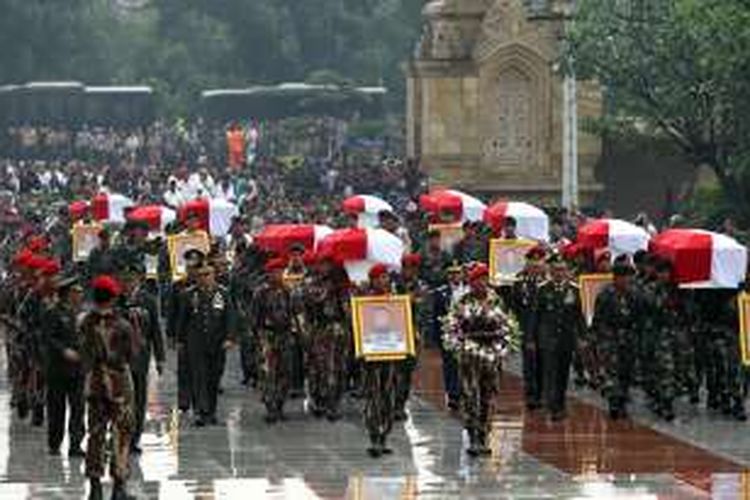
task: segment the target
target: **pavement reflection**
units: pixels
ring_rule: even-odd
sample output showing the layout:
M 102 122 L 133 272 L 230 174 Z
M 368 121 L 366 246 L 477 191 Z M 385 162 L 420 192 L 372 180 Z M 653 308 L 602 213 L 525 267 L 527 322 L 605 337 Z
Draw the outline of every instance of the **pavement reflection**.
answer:
M 748 484 L 740 466 L 635 424 L 610 425 L 594 408 L 579 402 L 573 405 L 568 423 L 551 425 L 542 416 L 526 414 L 521 404 L 518 381 L 506 376 L 492 433 L 493 456 L 480 462 L 467 458 L 460 421 L 443 409 L 439 366 L 432 352 L 424 354 L 408 419 L 393 432 L 393 455 L 376 462 L 365 455 L 366 440 L 356 399 L 346 401 L 343 421 L 335 424 L 305 416 L 301 400 L 292 401 L 288 409 L 289 421 L 274 427 L 266 427 L 257 394 L 241 389 L 236 378 L 237 359 L 231 358 L 225 383 L 226 393 L 221 400 L 223 425 L 196 430 L 174 409 L 174 369 L 160 379 L 153 376 L 142 458 L 133 461 L 131 491 L 141 499 L 251 499 L 270 498 L 319 499 L 514 498 L 704 498 L 713 493 L 715 498 L 740 498 Z M 86 485 L 82 462 L 45 456 L 45 430 L 36 429 L 10 415 L 7 384 L 0 382 L 0 498 L 85 499 Z

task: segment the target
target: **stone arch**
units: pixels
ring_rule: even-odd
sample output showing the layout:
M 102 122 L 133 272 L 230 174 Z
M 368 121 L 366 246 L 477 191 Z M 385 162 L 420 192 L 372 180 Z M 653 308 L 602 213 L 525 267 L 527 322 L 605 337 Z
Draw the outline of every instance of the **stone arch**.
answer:
M 550 63 L 539 53 L 530 47 L 521 43 L 513 43 L 496 47 L 478 62 L 479 71 L 480 129 L 485 131 L 482 140 L 482 163 L 494 169 L 533 173 L 546 173 L 549 167 L 544 160 L 549 157 L 552 117 L 551 72 Z

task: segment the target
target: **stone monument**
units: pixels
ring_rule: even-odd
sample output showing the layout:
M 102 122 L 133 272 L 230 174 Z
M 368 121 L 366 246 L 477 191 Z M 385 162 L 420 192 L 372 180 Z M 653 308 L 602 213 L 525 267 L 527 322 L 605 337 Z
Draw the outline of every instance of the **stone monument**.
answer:
M 407 147 L 409 155 L 421 158 L 433 184 L 461 188 L 482 193 L 557 204 L 561 197 L 563 138 L 563 78 L 558 70 L 565 22 L 558 13 L 564 0 L 433 0 L 423 8 L 424 30 L 413 58 L 407 66 Z M 602 151 L 601 139 L 580 130 L 578 144 L 579 191 L 582 204 L 590 202 L 602 187 L 594 180 L 594 170 Z M 589 82 L 579 82 L 577 90 L 579 123 L 585 123 L 585 118 L 599 116 L 602 110 L 601 88 Z

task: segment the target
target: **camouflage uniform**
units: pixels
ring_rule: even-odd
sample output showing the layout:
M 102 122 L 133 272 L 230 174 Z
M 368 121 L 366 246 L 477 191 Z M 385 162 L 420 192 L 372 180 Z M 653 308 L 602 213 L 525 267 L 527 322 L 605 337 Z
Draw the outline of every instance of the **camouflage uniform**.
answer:
M 338 418 L 340 402 L 344 391 L 347 363 L 347 350 L 350 333 L 350 322 L 347 310 L 347 296 L 328 278 L 316 276 L 307 280 L 304 293 L 305 321 L 303 332 L 306 338 L 304 343 L 307 347 L 307 371 L 308 389 L 314 415 L 320 416 L 326 413 L 330 420 Z
M 35 426 L 43 426 L 46 401 L 46 387 L 44 373 L 46 364 L 44 342 L 44 327 L 45 317 L 53 304 L 38 292 L 33 291 L 20 306 L 19 315 L 21 320 L 22 330 L 17 338 L 20 369 L 17 379 L 21 387 L 21 400 L 31 407 L 33 413 L 32 420 Z
M 85 394 L 88 404 L 88 415 L 89 435 L 86 459 L 86 475 L 93 480 L 104 476 L 108 429 L 112 432 L 113 445 L 110 473 L 115 480 L 123 482 L 129 477 L 129 451 L 134 423 L 133 406 L 133 384 L 129 365 L 133 354 L 138 348 L 137 341 L 130 323 L 115 310 L 93 310 L 84 316 L 80 324 L 81 340 L 81 353 L 86 372 Z
M 156 299 L 142 284 L 128 297 L 124 301 L 122 306 L 124 315 L 129 319 L 134 330 L 134 334 L 139 337 L 139 351 L 134 353 L 131 365 L 131 369 L 134 386 L 134 405 L 135 425 L 132 437 L 132 444 L 135 450 L 138 446 L 144 427 L 146 413 L 148 384 L 148 377 L 151 359 L 153 354 L 157 363 L 163 364 L 165 360 L 165 353 L 164 344 L 160 328 Z
M 253 330 L 258 339 L 261 360 L 260 383 L 263 401 L 267 409 L 269 422 L 283 417 L 283 407 L 289 391 L 292 363 L 292 347 L 296 337 L 300 335 L 300 327 L 298 322 L 297 309 L 290 291 L 284 287 L 275 287 L 265 284 L 257 290 L 253 303 L 254 308 L 252 317 L 254 322 Z
M 494 402 L 499 391 L 502 363 L 500 353 L 490 357 L 486 357 L 464 347 L 458 347 L 454 352 L 457 357 L 461 389 L 461 405 L 463 420 L 471 442 L 469 453 L 489 453 L 487 438 L 490 430 L 491 418 L 494 412 Z M 453 307 L 448 317 L 449 321 L 457 321 L 463 325 L 460 338 L 454 339 L 459 345 L 463 346 L 469 342 L 475 343 L 482 348 L 494 350 L 496 344 L 500 339 L 496 324 L 486 323 L 486 314 L 494 310 L 506 310 L 502 300 L 495 292 L 488 290 L 486 297 L 479 297 L 471 292 L 462 297 Z M 463 312 L 473 311 L 482 311 L 479 316 L 473 313 L 475 317 L 470 320 L 472 324 L 463 324 L 467 321 Z M 451 332 L 446 332 L 446 336 L 450 336 Z
M 420 349 L 420 333 L 427 329 L 435 314 L 434 310 L 434 300 L 429 298 L 430 294 L 425 283 L 416 278 L 408 281 L 397 279 L 395 288 L 397 293 L 411 296 L 412 306 L 412 317 L 415 324 L 415 345 L 416 355 L 408 358 L 399 363 L 397 374 L 395 405 L 395 420 L 402 420 L 406 419 L 405 407 L 411 392 L 412 381 Z
M 706 378 L 709 396 L 709 408 L 721 410 L 724 415 L 731 415 L 740 420 L 746 420 L 744 405 L 744 375 L 737 336 L 737 320 L 736 297 L 734 291 L 720 290 L 701 290 L 702 322 L 702 334 L 707 336 L 708 355 Z
M 632 384 L 637 340 L 634 332 L 638 331 L 642 317 L 642 304 L 636 292 L 629 290 L 618 292 L 613 285 L 608 285 L 597 298 L 593 323 L 599 355 L 603 370 L 604 380 L 603 394 L 608 401 L 611 415 L 615 418 L 625 416 L 626 405 L 629 398 L 629 392 Z

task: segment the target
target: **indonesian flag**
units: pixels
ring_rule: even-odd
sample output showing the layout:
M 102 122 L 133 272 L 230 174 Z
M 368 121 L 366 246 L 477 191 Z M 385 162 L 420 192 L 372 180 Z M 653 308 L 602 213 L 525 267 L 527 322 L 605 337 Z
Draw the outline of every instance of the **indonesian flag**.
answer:
M 393 269 L 400 270 L 405 249 L 402 239 L 382 229 L 364 228 L 337 230 L 322 240 L 318 250 L 321 255 L 328 256 L 343 264 L 351 281 L 360 283 L 367 280 L 370 269 L 377 264 L 384 264 Z
M 664 232 L 654 237 L 649 244 L 651 252 L 672 262 L 676 281 L 685 287 L 694 288 L 736 288 L 744 280 L 748 261 L 747 248 L 728 236 L 707 231 L 690 229 L 672 229 Z
M 454 190 L 436 190 L 420 197 L 420 205 L 422 209 L 430 215 L 433 219 L 437 220 L 441 214 L 447 213 L 452 215 L 454 220 L 453 222 L 482 221 L 487 206 L 478 199 L 462 192 Z
M 633 254 L 639 250 L 646 250 L 651 236 L 642 228 L 632 223 L 616 219 L 598 219 L 586 223 L 579 227 L 577 241 L 582 247 L 590 249 L 598 249 L 605 248 L 609 249 L 614 257 L 624 254 Z
M 548 241 L 549 237 L 549 216 L 541 209 L 528 203 L 520 202 L 516 202 L 501 201 L 493 204 L 486 211 L 484 217 L 484 221 L 492 228 L 495 233 L 499 233 L 504 224 L 506 218 L 511 217 L 515 219 L 517 223 L 516 232 L 519 237 L 539 241 Z
M 228 234 L 233 218 L 239 215 L 239 209 L 235 204 L 223 199 L 217 199 L 201 198 L 187 202 L 180 207 L 178 211 L 179 221 L 184 222 L 189 216 L 197 216 L 200 221 L 200 228 L 214 237 L 223 237 Z
M 286 256 L 291 246 L 298 244 L 302 244 L 307 252 L 315 252 L 325 237 L 333 233 L 333 229 L 324 225 L 300 224 L 278 224 L 266 226 L 260 233 L 254 236 L 254 241 L 257 246 L 263 250 L 274 253 L 280 256 Z
M 133 201 L 127 197 L 123 195 L 115 193 L 100 193 L 94 197 L 91 203 L 91 210 L 93 218 L 98 221 L 104 221 L 116 223 L 125 223 L 125 210 L 135 205 Z
M 379 223 L 378 218 L 378 213 L 384 210 L 393 212 L 393 207 L 383 199 L 369 195 L 358 195 L 347 198 L 343 201 L 342 206 L 343 211 L 347 214 L 354 215 L 358 215 L 358 226 L 364 228 L 370 227 L 373 228 L 378 227 Z
M 69 217 L 73 223 L 82 219 L 83 219 L 88 212 L 90 208 L 89 202 L 82 200 L 77 200 L 79 201 L 74 201 L 69 204 L 68 209 Z
M 147 205 L 145 206 L 140 206 L 128 211 L 126 218 L 130 221 L 137 221 L 147 223 L 151 231 L 159 232 L 163 232 L 168 224 L 172 223 L 176 219 L 176 215 L 175 211 L 167 207 L 156 205 Z

